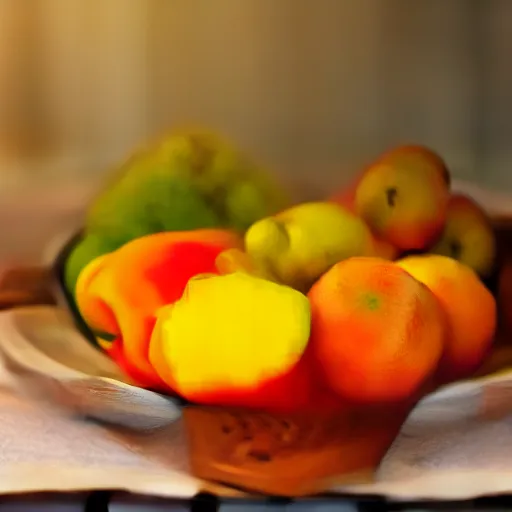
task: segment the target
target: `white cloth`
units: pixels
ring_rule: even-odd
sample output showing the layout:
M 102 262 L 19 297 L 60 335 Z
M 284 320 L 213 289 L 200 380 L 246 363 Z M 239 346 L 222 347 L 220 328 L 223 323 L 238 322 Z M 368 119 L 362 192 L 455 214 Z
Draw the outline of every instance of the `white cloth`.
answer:
M 179 410 L 166 398 L 115 380 L 113 367 L 108 359 L 97 352 L 74 329 L 64 312 L 52 307 L 33 307 L 0 313 L 0 347 L 3 357 L 0 375 L 0 492 L 52 490 L 117 489 L 169 497 L 189 497 L 201 490 L 212 490 L 221 495 L 240 495 L 237 491 L 199 481 L 188 474 L 186 452 Z M 463 499 L 485 494 L 512 491 L 512 372 L 492 377 L 454 385 L 426 398 L 412 413 L 382 464 L 375 483 L 336 489 L 341 492 L 380 493 L 396 499 Z M 104 419 L 116 424 L 110 426 L 84 418 Z

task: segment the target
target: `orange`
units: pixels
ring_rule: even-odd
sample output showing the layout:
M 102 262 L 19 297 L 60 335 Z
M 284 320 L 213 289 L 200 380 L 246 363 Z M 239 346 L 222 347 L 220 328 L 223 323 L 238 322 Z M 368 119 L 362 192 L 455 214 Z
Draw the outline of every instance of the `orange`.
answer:
M 442 383 L 469 376 L 478 369 L 491 346 L 495 334 L 497 319 L 496 300 L 471 268 L 449 257 L 437 255 L 424 255 L 405 258 L 396 263 L 427 286 L 437 298 L 446 314 L 448 330 L 445 349 L 438 373 L 438 382 Z
M 359 403 L 389 401 L 405 399 L 415 394 L 435 371 L 442 352 L 445 333 L 444 316 L 436 299 L 427 288 L 394 263 L 378 258 L 357 257 L 340 262 L 320 278 L 312 288 L 308 296 L 311 304 L 312 324 L 310 347 L 317 369 L 332 390 L 343 399 Z

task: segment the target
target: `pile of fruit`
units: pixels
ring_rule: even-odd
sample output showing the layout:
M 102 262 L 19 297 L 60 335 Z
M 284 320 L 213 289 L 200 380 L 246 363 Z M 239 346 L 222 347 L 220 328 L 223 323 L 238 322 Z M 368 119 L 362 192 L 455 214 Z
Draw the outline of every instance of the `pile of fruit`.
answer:
M 496 327 L 496 302 L 482 281 L 493 272 L 496 248 L 492 226 L 482 209 L 472 199 L 451 192 L 449 170 L 439 156 L 422 146 L 402 146 L 382 155 L 362 172 L 351 186 L 325 201 L 290 205 L 277 184 L 235 151 L 217 143 L 204 146 L 205 136 L 172 136 L 157 150 L 130 160 L 117 182 L 93 204 L 84 239 L 68 262 L 68 284 L 80 312 L 102 346 L 136 384 L 200 404 L 256 408 L 268 411 L 330 411 L 352 404 L 390 403 L 410 399 L 451 381 L 472 376 L 491 347 Z

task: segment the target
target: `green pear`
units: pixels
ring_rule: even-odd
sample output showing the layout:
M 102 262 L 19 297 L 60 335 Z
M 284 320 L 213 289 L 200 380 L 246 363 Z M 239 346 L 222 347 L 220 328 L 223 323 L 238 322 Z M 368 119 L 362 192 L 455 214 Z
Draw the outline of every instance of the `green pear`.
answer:
M 272 217 L 268 217 L 254 223 L 247 231 L 245 237 L 245 247 L 248 254 L 266 268 L 267 272 L 275 277 L 277 281 L 302 291 L 307 291 L 316 280 L 331 267 L 338 262 L 353 256 L 376 256 L 376 249 L 373 237 L 367 225 L 357 216 L 337 204 L 325 202 L 310 202 L 294 206 Z
M 181 231 L 208 228 L 228 228 L 243 232 L 255 221 L 273 214 L 290 205 L 287 193 L 270 173 L 247 157 L 229 141 L 213 133 L 200 131 L 174 132 L 137 151 L 112 174 L 112 180 L 91 203 L 87 213 L 86 226 L 87 230 L 114 242 L 119 246 L 141 236 L 162 231 Z

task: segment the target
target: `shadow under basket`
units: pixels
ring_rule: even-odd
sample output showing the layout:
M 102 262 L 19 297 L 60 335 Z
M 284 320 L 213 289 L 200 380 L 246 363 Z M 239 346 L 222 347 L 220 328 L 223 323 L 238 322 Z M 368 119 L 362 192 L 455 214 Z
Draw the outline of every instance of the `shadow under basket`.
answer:
M 254 492 L 280 496 L 302 496 L 324 492 L 336 485 L 372 482 L 378 466 L 394 440 L 414 403 L 385 407 L 368 407 L 358 410 L 347 410 L 328 415 L 308 414 L 281 415 L 264 413 L 242 409 L 217 408 L 193 405 L 186 405 L 183 412 L 187 438 L 191 471 L 197 477 Z

